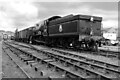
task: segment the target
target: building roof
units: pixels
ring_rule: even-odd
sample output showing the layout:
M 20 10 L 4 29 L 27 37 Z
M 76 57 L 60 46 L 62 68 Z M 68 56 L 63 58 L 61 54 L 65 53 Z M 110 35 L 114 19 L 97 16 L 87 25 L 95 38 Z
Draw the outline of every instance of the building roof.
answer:
M 112 28 L 105 28 L 103 29 L 103 33 L 116 33 L 117 35 L 118 29 L 116 28 L 110 27 Z

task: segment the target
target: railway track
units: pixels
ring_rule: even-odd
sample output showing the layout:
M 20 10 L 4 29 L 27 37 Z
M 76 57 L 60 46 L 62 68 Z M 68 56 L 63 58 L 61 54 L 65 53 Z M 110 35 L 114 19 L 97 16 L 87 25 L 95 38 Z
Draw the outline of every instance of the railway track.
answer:
M 82 57 L 81 55 L 83 55 L 83 54 L 87 54 L 87 57 L 88 57 L 92 55 L 93 56 L 97 57 L 97 58 L 106 58 L 106 59 L 109 59 L 107 60 L 108 64 L 110 63 L 110 64 L 112 64 L 118 67 L 119 65 L 118 65 L 118 61 L 120 60 L 118 58 L 111 58 L 111 57 L 101 56 L 101 55 L 100 56 L 98 54 L 101 54 L 101 53 L 99 53 L 98 52 L 96 53 L 96 52 L 89 52 L 89 53 L 88 52 L 84 52 L 82 51 L 82 52 L 76 52 L 76 51 L 72 51 L 72 50 L 64 50 L 64 49 L 60 49 L 60 48 L 50 48 L 45 46 L 41 46 L 44 47 L 44 49 L 50 49 L 54 51 L 57 51 L 57 52 L 62 53 L 65 55 L 66 54 L 67 55 L 67 54 L 69 55 L 69 54 L 73 56 L 81 56 Z M 36 45 L 22 44 L 21 43 L 19 44 L 19 43 L 12 43 L 17 45 L 19 45 L 24 47 L 33 49 L 33 48 L 38 50 L 39 48 L 37 49 L 37 47 L 40 47 L 40 46 L 36 46 Z M 96 61 L 98 60 L 100 61 L 103 62 L 103 60 L 100 60 L 98 59 Z M 104 55 L 106 51 L 104 52 Z M 107 52 L 109 54 L 109 51 Z M 106 60 L 104 60 L 105 62 Z M 33 47 L 33 46 L 35 46 Z M 113 60 L 111 61 L 111 60 Z M 116 61 L 114 62 L 114 61 Z M 113 53 L 114 54 L 114 53 Z M 84 56 L 83 56 L 84 57 Z M 86 56 L 85 57 L 86 57 Z M 109 60 L 110 60 L 110 61 Z M 114 64 L 115 63 L 115 64 Z
M 99 49 L 99 51 L 97 52 L 90 51 L 92 52 L 88 51 L 80 50 L 70 49 L 72 48 L 68 49 L 65 49 L 63 50 L 74 51 L 82 53 L 86 53 L 89 54 L 98 55 L 110 58 L 118 59 L 118 57 L 120 53 L 120 52 L 116 51 L 105 50 Z M 57 48 L 60 49 L 62 48 Z
M 38 74 L 39 76 L 40 74 L 40 78 L 36 78 L 37 77 L 32 78 L 33 80 L 36 79 L 35 80 L 39 79 L 37 80 L 42 79 L 51 80 L 51 78 L 64 78 L 64 75 L 60 74 L 62 73 L 59 74 L 53 71 L 53 69 L 49 69 L 49 71 L 47 68 L 45 64 L 44 66 L 45 62 L 46 61 L 42 61 L 42 63 L 41 63 L 38 61 L 35 60 L 38 59 L 31 55 L 27 56 L 29 55 L 25 53 L 27 52 L 22 51 L 17 48 L 13 47 L 9 45 L 8 45 L 11 51 L 13 51 L 16 56 L 18 57 L 24 62 L 28 65 L 29 64 L 32 68 L 33 66 L 33 68 Z M 42 55 L 41 56 L 40 58 L 39 56 L 39 60 L 44 58 L 47 59 L 47 57 Z M 54 66 L 54 65 L 55 64 L 51 65 Z M 6 42 L 5 44 L 7 45 Z M 50 62 L 52 61 L 51 59 Z M 63 70 L 64 72 L 64 69 Z
M 33 80 L 31 78 L 25 70 L 24 72 L 24 69 L 17 63 L 15 58 L 13 58 L 15 57 L 11 55 L 13 54 L 8 53 L 6 48 L 7 48 L 9 47 L 3 48 L 2 46 L 3 51 L 8 55 L 10 59 L 14 62 L 18 69 L 20 69 L 20 70 L 26 77 L 27 78 L 29 79 L 27 80 Z
M 17 48 L 15 47 L 19 47 L 17 49 L 19 48 L 19 50 L 23 52 L 27 55 L 33 58 L 37 61 L 39 62 L 40 61 L 48 65 L 46 66 L 48 67 L 53 66 L 55 70 L 62 70 L 66 76 L 70 75 L 68 76 L 74 75 L 74 77 L 79 77 L 83 79 L 94 78 L 99 78 L 103 80 L 103 79 L 107 80 L 106 79 L 110 80 L 111 79 L 120 77 L 119 65 L 108 63 L 107 63 L 104 61 L 100 61 L 86 57 L 76 54 L 75 54 L 68 52 L 63 51 L 56 49 L 41 49 L 41 50 L 34 47 L 30 45 L 27 46 L 23 45 L 14 44 L 14 46 L 12 43 L 12 47 Z M 48 57 L 45 59 L 40 59 L 38 53 L 36 54 L 31 54 L 31 49 L 43 54 L 44 55 Z M 28 49 L 29 47 L 29 52 L 24 51 L 25 49 L 20 48 L 20 46 L 24 47 Z M 62 64 L 62 68 L 61 66 L 60 64 Z M 49 60 L 50 58 L 50 62 Z M 54 61 L 54 65 L 53 63 Z
M 18 68 L 22 69 L 22 73 L 25 74 L 26 78 L 29 80 L 35 80 L 44 79 L 49 80 L 50 79 L 48 75 L 45 74 L 45 70 L 44 72 L 40 71 L 36 71 L 36 69 L 33 65 L 36 64 L 38 64 L 39 66 L 42 70 L 47 69 L 42 67 L 45 67 L 45 65 L 41 66 L 40 65 L 40 64 L 28 56 L 24 54 L 22 54 L 24 53 L 20 51 L 15 48 L 10 46 L 5 43 L 3 43 L 7 46 L 7 51 L 8 49 L 13 53 L 10 53 L 12 54 L 8 53 L 10 57 L 11 58 L 13 58 L 11 60 L 15 62 L 15 65 L 16 63 L 19 67 Z M 28 66 L 28 61 L 30 64 L 33 63 L 31 67 L 29 64 Z M 46 70 L 46 74 L 48 71 L 49 70 Z M 49 72 L 51 73 L 50 69 Z M 5 51 L 6 49 L 6 48 L 4 49 Z
M 119 56 L 120 52 L 118 51 L 116 51 L 104 50 L 101 49 L 97 52 L 90 51 L 92 52 L 88 51 L 78 50 L 73 49 L 69 48 L 71 49 L 63 49 L 61 50 L 66 50 L 71 52 L 72 50 L 72 52 L 75 51 L 76 52 L 89 54 L 92 55 L 90 54 L 95 55 L 97 55 L 100 56 L 98 55 L 102 56 L 115 59 L 119 59 Z M 29 44 L 24 45 L 20 44 L 18 44 L 24 47 L 28 47 L 30 46 L 26 46 Z M 60 48 L 56 48 L 57 49 L 62 49 Z M 19 43 L 15 43 L 13 44 L 17 44 Z M 50 47 L 44 46 L 48 48 Z M 25 44 L 25 43 L 24 42 L 24 44 Z M 55 49 L 55 48 L 54 48 L 54 49 Z

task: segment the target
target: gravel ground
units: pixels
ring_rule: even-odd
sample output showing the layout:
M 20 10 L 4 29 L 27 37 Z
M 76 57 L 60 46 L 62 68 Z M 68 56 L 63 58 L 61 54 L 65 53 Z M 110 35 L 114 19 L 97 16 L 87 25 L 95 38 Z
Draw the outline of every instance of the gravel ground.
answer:
M 2 69 L 3 75 L 2 73 L 2 78 L 26 78 L 26 76 L 22 73 L 20 69 L 18 68 L 17 67 L 15 63 L 14 64 L 12 60 L 11 62 L 11 60 L 7 54 L 3 51 L 2 52 Z
M 30 67 L 30 65 L 27 65 L 24 63 L 18 58 L 15 57 L 17 56 L 13 54 L 8 50 L 7 52 L 10 54 L 12 54 L 10 55 L 14 57 L 16 62 L 21 65 L 18 66 L 21 66 L 24 70 L 25 71 L 29 74 L 28 75 L 32 77 L 33 78 L 47 78 L 49 76 L 50 77 L 57 78 L 61 78 L 61 74 L 57 73 L 58 72 L 51 71 L 51 69 L 46 68 L 46 65 L 40 65 L 42 64 L 38 65 L 34 65 L 34 67 Z M 8 56 L 8 54 L 7 56 L 3 50 L 3 52 L 2 55 L 3 53 L 2 58 L 3 58 L 2 61 L 2 67 L 3 69 L 2 70 L 4 74 L 3 73 L 2 78 L 24 78 L 25 76 L 16 66 L 10 59 Z M 34 69 L 35 66 L 39 66 L 37 73 Z M 40 76 L 40 72 L 42 71 L 44 76 Z

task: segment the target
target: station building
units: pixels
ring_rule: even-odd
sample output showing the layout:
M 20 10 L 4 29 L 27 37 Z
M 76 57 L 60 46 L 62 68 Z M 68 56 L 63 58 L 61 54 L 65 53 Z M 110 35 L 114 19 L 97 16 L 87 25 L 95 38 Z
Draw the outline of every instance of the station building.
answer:
M 114 28 L 110 27 L 112 28 L 107 28 L 103 30 L 103 36 L 105 39 L 109 39 L 111 42 L 113 44 L 118 42 L 118 29 L 116 28 Z

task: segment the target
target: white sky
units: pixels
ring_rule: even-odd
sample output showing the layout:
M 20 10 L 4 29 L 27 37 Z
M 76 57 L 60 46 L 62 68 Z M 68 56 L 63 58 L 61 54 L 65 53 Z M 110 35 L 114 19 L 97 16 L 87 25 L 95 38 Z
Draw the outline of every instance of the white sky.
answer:
M 104 28 L 109 27 L 113 27 L 117 28 L 118 26 L 118 0 L 89 0 L 89 3 L 88 0 L 49 0 L 49 3 L 48 0 L 0 0 L 0 30 L 11 31 L 13 31 L 14 32 L 17 27 L 20 30 L 25 28 L 34 25 L 39 21 L 45 19 L 54 15 L 60 15 L 65 16 L 71 14 L 78 14 L 91 15 L 103 17 L 103 26 Z M 106 2 L 103 2 L 104 1 Z

